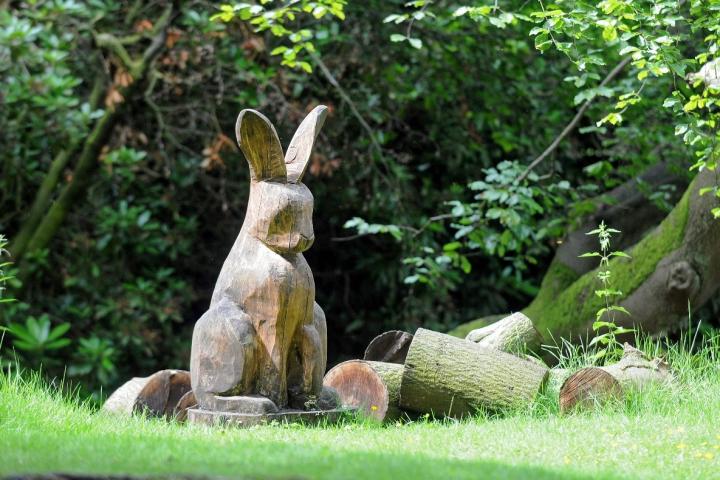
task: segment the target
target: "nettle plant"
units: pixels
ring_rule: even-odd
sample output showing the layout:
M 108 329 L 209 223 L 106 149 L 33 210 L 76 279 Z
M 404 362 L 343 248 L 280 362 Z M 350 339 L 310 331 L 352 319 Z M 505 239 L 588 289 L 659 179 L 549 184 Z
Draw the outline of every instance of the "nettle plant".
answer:
M 622 345 L 617 339 L 617 335 L 634 332 L 636 330 L 616 325 L 616 314 L 631 315 L 626 309 L 616 303 L 624 293 L 612 287 L 610 261 L 614 257 L 630 258 L 630 256 L 620 251 L 610 251 L 611 236 L 621 231 L 606 226 L 602 221 L 597 229 L 587 232 L 587 235 L 597 235 L 599 244 L 599 251 L 585 253 L 579 256 L 582 258 L 595 257 L 599 258 L 599 266 L 596 276 L 602 287 L 594 291 L 595 295 L 603 300 L 604 306 L 596 312 L 596 318 L 592 326 L 595 335 L 588 345 L 594 350 L 591 357 L 593 361 L 608 360 L 619 358 L 622 354 Z
M 13 263 L 9 261 L 3 261 L 3 258 L 9 256 L 9 253 L 6 249 L 8 242 L 7 238 L 4 235 L 0 234 L 0 303 L 7 303 L 13 301 L 13 299 L 6 296 L 5 297 L 6 283 L 14 277 L 7 272 L 7 268 Z

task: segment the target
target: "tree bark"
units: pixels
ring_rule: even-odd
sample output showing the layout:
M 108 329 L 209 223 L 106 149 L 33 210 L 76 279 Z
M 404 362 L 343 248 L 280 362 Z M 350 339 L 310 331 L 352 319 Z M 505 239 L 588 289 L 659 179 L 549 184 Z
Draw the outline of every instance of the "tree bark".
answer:
M 719 204 L 712 194 L 700 195 L 700 190 L 716 184 L 715 172 L 704 170 L 697 175 L 673 209 L 658 226 L 648 232 L 627 251 L 631 259 L 617 258 L 610 262 L 612 288 L 623 292 L 623 300 L 619 303 L 630 312 L 631 316 L 617 315 L 614 319 L 618 325 L 642 330 L 647 333 L 661 335 L 676 329 L 688 315 L 688 303 L 693 311 L 699 308 L 713 296 L 720 285 L 720 221 L 712 217 L 711 210 Z M 604 306 L 602 299 L 594 295 L 594 291 L 601 288 L 596 278 L 596 263 L 588 259 L 574 258 L 583 251 L 595 251 L 598 247 L 585 243 L 594 240 L 581 229 L 570 235 L 558 252 L 543 280 L 538 294 L 530 305 L 521 311 L 533 321 L 546 343 L 563 338 L 574 341 L 585 336 L 590 330 L 597 311 Z M 645 227 L 632 226 L 633 221 L 644 225 L 652 222 L 641 221 L 634 211 L 647 212 L 646 208 L 631 201 L 622 208 L 610 207 L 611 214 L 593 217 L 595 221 L 603 220 L 612 228 L 627 228 L 634 233 L 619 238 L 619 243 L 611 243 L 611 250 L 623 250 L 625 244 L 636 240 Z M 475 325 L 471 322 L 454 331 L 472 329 Z M 620 196 L 630 195 L 624 185 Z M 626 212 L 635 205 L 632 215 Z
M 402 364 L 360 360 L 351 360 L 339 364 L 330 370 L 324 378 L 324 385 L 335 389 L 339 394 L 342 406 L 355 407 L 369 417 L 381 421 L 390 421 L 399 418 L 402 413 L 399 407 L 400 384 L 404 368 Z
M 400 389 L 400 408 L 421 413 L 459 417 L 472 414 L 481 409 L 495 411 L 525 406 L 533 401 L 547 378 L 548 369 L 538 364 L 495 349 L 486 348 L 471 342 L 421 328 L 415 334 L 407 356 Z
M 642 389 L 650 385 L 668 382 L 673 378 L 668 364 L 660 359 L 648 360 L 641 351 L 625 343 L 622 359 L 614 364 L 602 367 L 592 367 L 584 368 L 570 375 L 561 387 L 559 394 L 559 402 L 561 411 L 565 412 L 578 408 L 591 408 L 614 399 L 618 400 L 623 398 L 625 392 L 630 388 Z

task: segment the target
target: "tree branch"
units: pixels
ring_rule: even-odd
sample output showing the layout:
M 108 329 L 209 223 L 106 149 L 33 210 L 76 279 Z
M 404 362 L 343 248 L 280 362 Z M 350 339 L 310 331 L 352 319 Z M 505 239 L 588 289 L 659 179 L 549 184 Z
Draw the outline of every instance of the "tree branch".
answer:
M 171 22 L 173 9 L 170 4 L 156 24 L 154 31 L 155 36 L 138 60 L 130 59 L 131 64 L 135 65 L 135 70 L 131 72 L 134 81 L 120 90 L 121 96 L 125 100 L 113 108 L 108 108 L 85 139 L 82 145 L 82 149 L 70 182 L 62 190 L 57 199 L 47 211 L 35 229 L 25 249 L 25 253 L 45 248 L 62 224 L 74 204 L 86 191 L 93 174 L 98 165 L 98 156 L 107 142 L 121 113 L 134 94 L 142 89 L 142 85 L 152 66 L 152 62 L 160 52 L 164 44 L 167 28 Z M 21 261 L 19 277 L 22 281 L 27 275 L 27 270 Z
M 523 173 L 519 176 L 517 181 L 521 181 L 525 179 L 533 169 L 552 153 L 572 130 L 574 130 L 584 114 L 595 99 L 597 97 L 592 97 L 584 103 L 573 118 L 563 130 L 543 152 L 534 160 L 530 164 Z M 626 57 L 603 79 L 598 88 L 604 87 L 618 75 L 631 60 L 631 57 Z

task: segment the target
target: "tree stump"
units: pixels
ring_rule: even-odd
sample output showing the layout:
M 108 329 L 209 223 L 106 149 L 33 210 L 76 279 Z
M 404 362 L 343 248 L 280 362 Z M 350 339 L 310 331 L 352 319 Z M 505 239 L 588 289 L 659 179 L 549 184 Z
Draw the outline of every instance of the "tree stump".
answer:
M 404 366 L 399 364 L 361 360 L 351 360 L 339 364 L 330 370 L 324 378 L 324 385 L 335 389 L 339 395 L 343 406 L 357 408 L 367 416 L 382 421 L 389 421 L 399 418 L 402 412 L 399 407 L 400 385 Z
M 648 360 L 641 351 L 625 342 L 623 355 L 620 361 L 614 364 L 602 367 L 590 367 L 584 368 L 570 375 L 561 387 L 559 395 L 560 408 L 563 413 L 578 408 L 591 408 L 614 399 L 619 400 L 623 398 L 625 391 L 629 388 L 643 388 L 649 385 L 669 382 L 673 378 L 667 363 L 660 359 Z
M 128 415 L 139 412 L 145 412 L 150 416 L 171 418 L 177 413 L 176 408 L 180 402 L 181 398 L 191 391 L 190 384 L 190 373 L 183 370 L 173 370 L 169 369 L 159 371 L 148 377 L 136 377 L 130 380 L 117 389 L 107 400 L 103 406 L 103 410 Z
M 528 405 L 533 401 L 548 376 L 548 369 L 538 364 L 498 350 L 484 347 L 462 339 L 420 328 L 415 334 L 407 356 L 400 389 L 400 407 L 414 412 L 460 417 L 482 409 L 496 411 Z
M 504 351 L 510 353 L 519 353 L 528 350 L 532 350 L 538 347 L 541 342 L 541 336 L 530 319 L 521 312 L 517 312 L 485 327 L 479 328 L 471 331 L 466 337 L 467 340 L 477 343 L 479 345 Z
M 405 360 L 413 335 L 404 331 L 392 330 L 375 337 L 369 344 L 364 353 L 364 360 L 403 364 Z

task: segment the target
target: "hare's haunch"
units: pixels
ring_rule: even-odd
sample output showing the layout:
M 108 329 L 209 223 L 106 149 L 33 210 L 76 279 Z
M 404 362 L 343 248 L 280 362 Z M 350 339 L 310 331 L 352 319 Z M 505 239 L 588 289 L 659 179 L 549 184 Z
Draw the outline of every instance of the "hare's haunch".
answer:
M 312 273 L 302 254 L 312 245 L 314 238 L 312 222 L 313 198 L 309 189 L 301 182 L 317 135 L 325 119 L 327 108 L 319 105 L 305 119 L 296 132 L 284 157 L 275 129 L 266 117 L 253 110 L 242 110 L 236 124 L 237 141 L 249 164 L 251 177 L 251 188 L 245 221 L 218 277 L 208 311 L 197 321 L 193 334 L 191 358 L 192 387 L 200 408 L 210 410 L 260 414 L 274 412 L 287 406 L 304 409 L 335 406 L 329 392 L 323 393 L 322 381 L 326 363 L 326 327 L 324 312 L 315 302 L 315 288 Z

